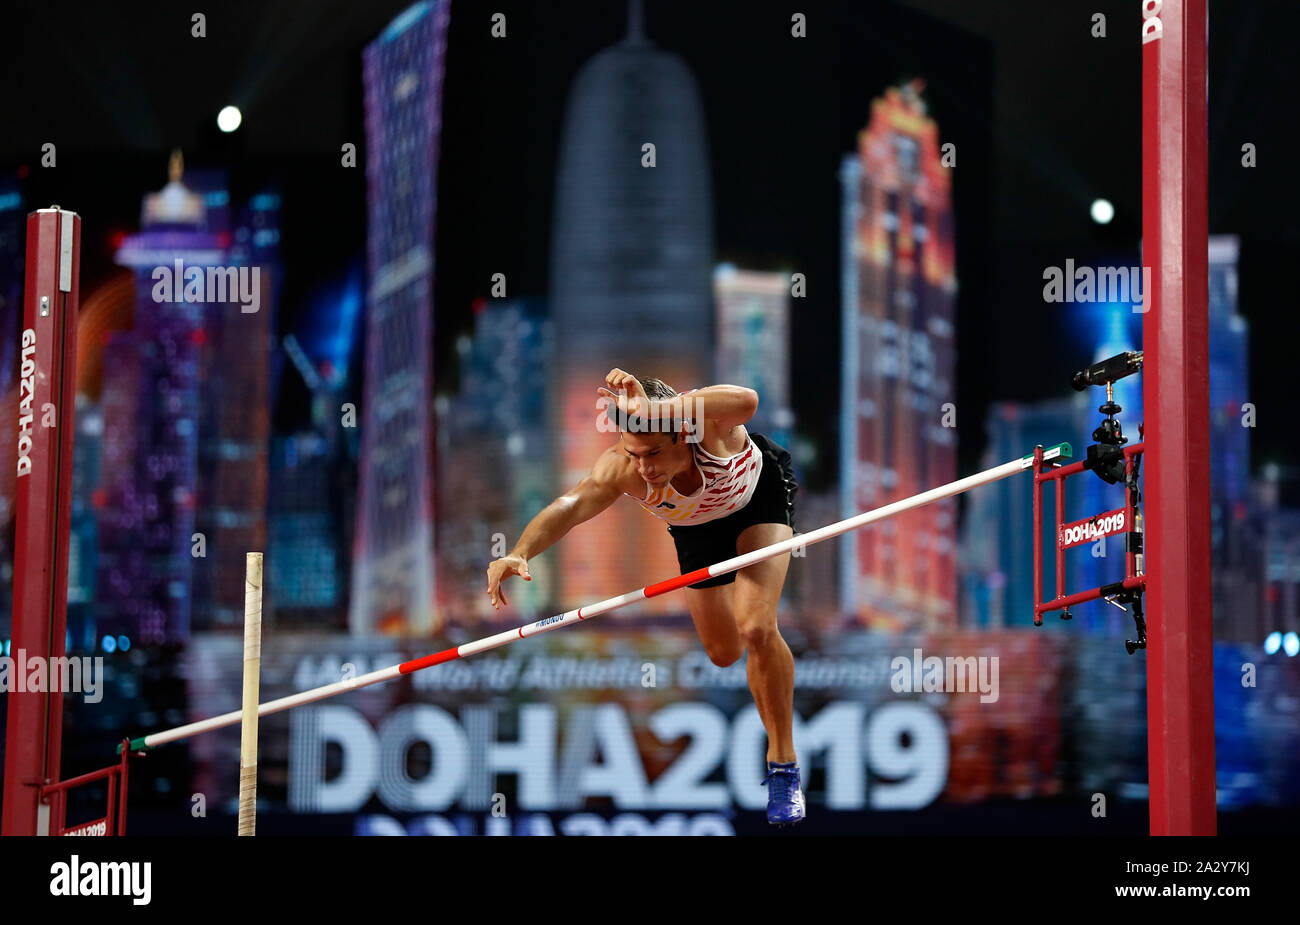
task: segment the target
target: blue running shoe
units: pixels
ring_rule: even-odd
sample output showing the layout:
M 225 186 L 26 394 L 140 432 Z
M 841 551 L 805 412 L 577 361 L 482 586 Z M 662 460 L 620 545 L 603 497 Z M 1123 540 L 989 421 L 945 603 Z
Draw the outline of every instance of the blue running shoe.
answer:
M 800 773 L 796 763 L 781 763 L 768 761 L 768 773 L 764 780 L 770 789 L 767 810 L 767 819 L 770 824 L 785 826 L 796 823 L 804 819 L 806 814 L 804 794 L 801 789 Z

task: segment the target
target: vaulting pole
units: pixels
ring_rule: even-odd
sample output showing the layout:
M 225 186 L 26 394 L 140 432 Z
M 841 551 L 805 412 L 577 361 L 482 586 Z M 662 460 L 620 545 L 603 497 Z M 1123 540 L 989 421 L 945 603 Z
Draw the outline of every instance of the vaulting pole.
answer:
M 1031 454 L 1021 458 L 890 504 L 695 571 L 590 605 L 436 653 L 262 704 L 257 711 L 261 717 L 393 679 L 426 668 L 493 649 L 521 639 L 560 628 L 647 599 L 687 587 L 705 579 L 729 573 L 802 547 L 823 541 L 887 518 L 1016 474 L 1032 467 L 1035 457 Z M 131 740 L 132 750 L 154 747 L 239 723 L 243 714 L 238 710 L 208 719 Z M 1043 451 L 1043 460 L 1071 456 L 1070 444 L 1061 444 Z
M 263 598 L 263 553 L 250 551 L 246 556 L 245 609 L 240 765 L 237 834 L 241 836 L 255 836 L 257 775 L 258 720 L 262 610 Z

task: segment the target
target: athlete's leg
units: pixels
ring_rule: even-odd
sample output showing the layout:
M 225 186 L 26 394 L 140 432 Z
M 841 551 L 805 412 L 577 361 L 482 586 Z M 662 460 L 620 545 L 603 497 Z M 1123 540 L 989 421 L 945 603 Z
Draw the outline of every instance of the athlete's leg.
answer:
M 705 588 L 687 588 L 685 592 L 690 613 L 702 643 L 711 660 L 718 666 L 725 667 L 734 663 L 742 657 L 744 650 L 733 613 L 732 602 L 734 583 Z
M 748 653 L 747 673 L 749 685 L 768 735 L 767 761 L 796 762 L 792 736 L 794 669 L 793 657 L 777 626 L 777 608 L 791 554 L 787 553 L 738 570 L 733 603 L 737 631 Z M 783 524 L 768 523 L 751 525 L 741 533 L 737 541 L 738 553 L 743 554 L 793 537 L 793 528 Z
M 724 668 L 732 665 L 744 655 L 745 649 L 736 622 L 732 605 L 735 583 L 701 589 L 687 588 L 688 606 L 699 635 L 707 653 L 714 664 Z M 755 702 L 765 729 L 771 725 L 765 702 L 756 698 Z

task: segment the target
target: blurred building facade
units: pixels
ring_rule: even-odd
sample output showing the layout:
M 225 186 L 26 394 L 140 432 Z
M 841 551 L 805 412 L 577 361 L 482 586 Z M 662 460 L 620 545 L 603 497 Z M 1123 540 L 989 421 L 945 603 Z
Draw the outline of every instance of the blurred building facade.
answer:
M 350 582 L 347 564 L 356 516 L 358 427 L 342 425 L 342 412 L 348 392 L 363 297 L 363 272 L 359 261 L 323 284 L 309 300 L 295 331 L 285 334 L 281 342 L 292 374 L 298 376 L 311 395 L 310 425 L 298 431 L 273 437 L 270 482 L 268 584 L 275 624 L 320 630 L 347 630 Z
M 788 450 L 791 442 L 793 421 L 790 394 L 790 330 L 791 274 L 741 270 L 730 264 L 722 264 L 714 270 L 714 290 L 717 308 L 717 348 L 714 379 L 718 382 L 753 388 L 759 395 L 759 409 L 747 426 L 749 432 L 765 434 Z
M 343 475 L 346 467 L 326 437 L 312 430 L 273 438 L 270 466 L 271 500 L 267 583 L 276 625 L 310 628 L 315 631 L 346 630 L 347 546 L 342 541 L 347 531 L 347 510 L 338 502 L 354 489 Z
M 1211 522 L 1212 540 L 1212 589 L 1216 638 L 1250 644 L 1259 644 L 1272 627 L 1268 613 L 1266 563 L 1273 519 L 1282 513 L 1262 505 L 1259 490 L 1252 490 L 1250 445 L 1255 414 L 1249 389 L 1249 326 L 1238 312 L 1237 270 L 1240 239 L 1227 235 L 1210 237 L 1208 262 Z
M 434 232 L 444 61 L 450 2 L 430 0 L 407 9 L 363 53 L 367 141 L 368 223 L 367 243 L 370 290 L 367 297 L 362 441 L 349 624 L 353 634 L 428 634 L 442 626 L 435 612 L 432 392 Z
M 938 154 L 938 127 L 919 98 L 920 82 L 912 82 L 873 101 L 869 125 L 859 133 L 858 152 L 845 158 L 840 172 L 843 200 L 843 308 L 841 426 L 841 515 L 848 517 L 954 480 L 956 469 L 956 428 L 944 425 L 945 406 L 955 398 L 955 273 L 950 177 Z M 956 503 L 950 498 L 841 539 L 841 606 L 866 626 L 885 630 L 930 629 L 955 625 L 957 605 L 956 548 Z
M 839 605 L 838 580 L 840 557 L 834 539 L 800 549 L 792 554 L 783 597 L 792 609 L 796 624 L 809 637 L 836 632 L 846 628 Z M 812 492 L 801 486 L 796 498 L 795 533 L 807 533 L 841 519 L 839 491 Z
M 200 347 L 199 424 L 197 450 L 198 492 L 194 528 L 207 539 L 206 557 L 196 560 L 194 591 L 194 629 L 199 630 L 243 630 L 247 551 L 267 551 L 267 527 L 273 342 L 281 277 L 279 254 L 279 195 L 264 191 L 239 208 L 230 235 L 224 265 L 257 269 L 259 310 L 245 313 L 233 305 L 210 305 L 205 312 Z M 265 602 L 264 618 L 270 618 L 270 601 Z
M 497 616 L 485 593 L 487 563 L 514 547 L 527 523 L 554 498 L 553 441 L 548 425 L 549 387 L 547 372 L 553 360 L 551 325 L 539 300 L 480 301 L 475 305 L 475 332 L 457 342 L 461 378 L 457 394 L 440 400 L 438 411 L 438 489 L 437 556 L 440 605 L 452 621 L 463 622 Z M 512 581 L 506 593 L 514 612 L 532 618 L 553 600 L 555 555 L 543 555 L 530 562 L 531 582 Z
M 1241 636 L 1252 630 L 1256 636 L 1248 642 L 1256 644 L 1271 633 L 1300 634 L 1300 509 L 1273 508 L 1266 511 L 1263 543 L 1265 593 L 1263 597 L 1264 611 L 1257 626 L 1241 628 Z
M 98 543 L 97 488 L 99 483 L 103 430 L 103 420 L 101 407 L 80 391 L 76 398 L 76 431 L 73 447 L 74 457 L 70 495 L 67 615 L 68 638 L 72 652 L 96 649 L 98 639 L 96 613 L 96 584 L 98 572 Z

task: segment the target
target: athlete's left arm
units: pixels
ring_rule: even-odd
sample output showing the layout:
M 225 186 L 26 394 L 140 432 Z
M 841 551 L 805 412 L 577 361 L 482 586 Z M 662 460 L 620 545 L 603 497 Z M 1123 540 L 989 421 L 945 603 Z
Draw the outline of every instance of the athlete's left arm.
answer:
M 759 403 L 758 393 L 752 389 L 728 384 L 720 384 L 690 391 L 668 400 L 655 403 L 670 405 L 674 418 L 691 420 L 697 423 L 704 421 L 712 422 L 723 435 L 736 426 L 746 424 L 756 413 Z

